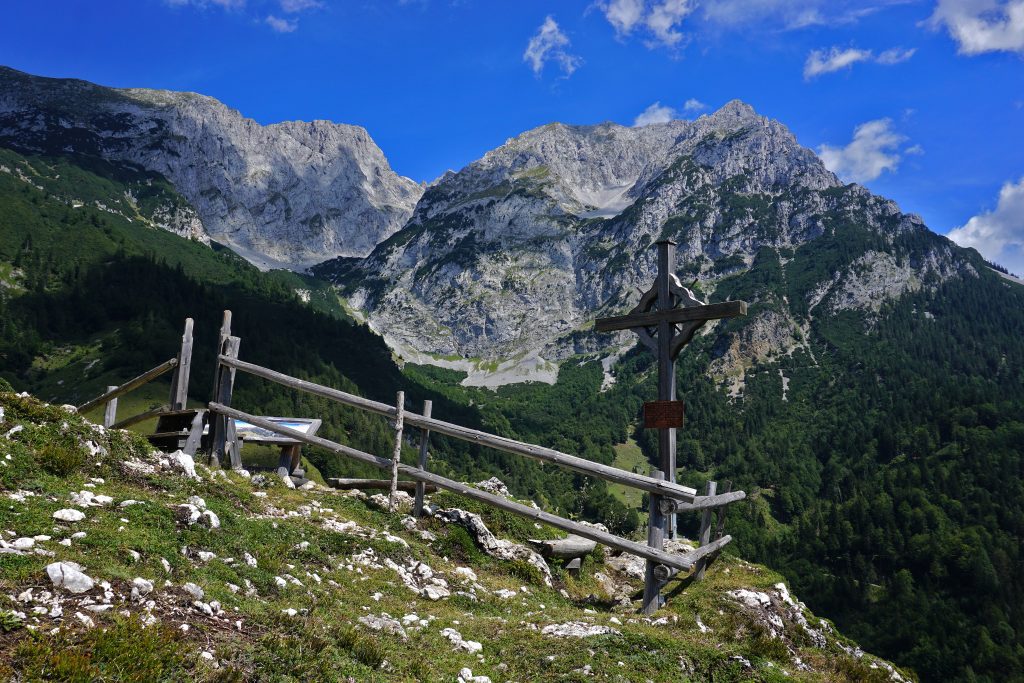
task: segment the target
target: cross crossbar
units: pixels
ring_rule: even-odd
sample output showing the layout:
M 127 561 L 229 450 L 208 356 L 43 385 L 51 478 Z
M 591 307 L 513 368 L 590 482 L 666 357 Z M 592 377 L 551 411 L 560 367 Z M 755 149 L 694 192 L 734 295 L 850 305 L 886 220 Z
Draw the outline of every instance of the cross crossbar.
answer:
M 747 314 L 747 304 L 743 301 L 729 301 L 720 303 L 640 313 L 634 313 L 616 317 L 600 318 L 595 321 L 595 332 L 608 332 L 643 327 L 654 326 L 664 321 L 671 324 L 684 322 L 703 321 L 735 317 Z

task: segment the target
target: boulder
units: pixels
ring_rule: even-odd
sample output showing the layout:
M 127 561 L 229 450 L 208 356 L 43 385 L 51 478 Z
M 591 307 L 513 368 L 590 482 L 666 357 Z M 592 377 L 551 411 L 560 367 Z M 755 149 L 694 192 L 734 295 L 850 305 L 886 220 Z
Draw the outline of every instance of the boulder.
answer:
M 93 580 L 82 571 L 82 567 L 72 562 L 55 562 L 46 567 L 47 574 L 54 586 L 63 588 L 73 593 L 83 593 L 93 588 L 95 584 Z

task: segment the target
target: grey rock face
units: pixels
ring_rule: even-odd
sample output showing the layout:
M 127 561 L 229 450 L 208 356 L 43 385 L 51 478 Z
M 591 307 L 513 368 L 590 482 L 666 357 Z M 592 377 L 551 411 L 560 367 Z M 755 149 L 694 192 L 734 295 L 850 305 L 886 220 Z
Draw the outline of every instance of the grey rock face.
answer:
M 292 122 L 263 126 L 211 98 L 195 94 L 152 90 L 107 88 L 76 80 L 37 78 L 0 66 L 0 139 L 29 151 L 76 152 L 134 164 L 166 176 L 195 209 L 196 215 L 167 215 L 164 227 L 179 234 L 205 240 L 207 236 L 230 246 L 259 266 L 302 268 L 334 256 L 362 256 L 405 224 L 423 190 L 416 182 L 396 174 L 364 128 L 322 121 Z
M 577 353 L 608 350 L 632 340 L 627 332 L 611 338 L 586 331 L 594 316 L 629 309 L 656 274 L 653 243 L 666 237 L 678 241 L 676 271 L 712 290 L 723 277 L 748 270 L 764 248 L 781 256 L 825 236 L 864 230 L 882 251 L 901 235 L 927 231 L 917 217 L 855 185 L 845 186 L 781 124 L 758 115 L 749 106 L 735 100 L 712 115 L 632 129 L 609 123 L 593 126 L 547 125 L 517 136 L 457 173 L 447 173 L 426 190 L 407 226 L 361 260 L 324 264 L 317 271 L 342 283 L 353 306 L 365 312 L 369 323 L 405 358 L 470 371 L 469 383 L 492 384 L 529 379 L 554 380 L 553 364 Z M 937 249 L 921 263 L 887 267 L 876 259 L 872 277 L 855 267 L 823 283 L 833 311 L 866 297 L 894 297 L 918 287 L 924 267 L 941 280 L 964 271 L 952 249 Z M 769 331 L 770 320 L 762 320 L 760 338 L 789 337 L 788 313 L 777 316 L 787 330 Z M 493 381 L 475 375 L 488 367 Z

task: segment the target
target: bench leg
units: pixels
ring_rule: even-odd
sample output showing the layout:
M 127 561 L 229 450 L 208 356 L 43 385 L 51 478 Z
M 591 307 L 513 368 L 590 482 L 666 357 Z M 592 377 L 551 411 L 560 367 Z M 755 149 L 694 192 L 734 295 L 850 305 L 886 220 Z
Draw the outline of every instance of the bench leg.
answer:
M 298 467 L 301 461 L 301 444 L 290 445 L 282 446 L 278 464 L 278 471 L 285 468 L 290 476 Z

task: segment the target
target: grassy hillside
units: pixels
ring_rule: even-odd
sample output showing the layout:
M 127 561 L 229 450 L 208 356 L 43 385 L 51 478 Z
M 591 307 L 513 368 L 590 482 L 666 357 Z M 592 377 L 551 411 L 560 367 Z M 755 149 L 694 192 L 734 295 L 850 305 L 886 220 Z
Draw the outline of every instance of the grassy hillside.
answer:
M 413 681 L 496 680 L 891 681 L 900 675 L 887 664 L 865 653 L 791 599 L 780 577 L 765 568 L 727 557 L 712 566 L 705 581 L 678 592 L 654 620 L 636 615 L 637 602 L 614 600 L 608 589 L 633 594 L 640 584 L 617 569 L 627 565 L 596 552 L 587 557 L 579 578 L 554 567 L 551 587 L 532 566 L 488 558 L 462 528 L 430 518 L 418 522 L 382 511 L 364 497 L 326 489 L 288 490 L 274 478 L 262 480 L 200 468 L 194 479 L 128 432 L 103 431 L 66 410 L 0 390 L 0 440 L 5 456 L 0 463 L 0 530 L 0 676 L 13 680 L 112 681 Z M 485 511 L 452 494 L 436 494 L 431 502 L 439 509 L 455 507 L 481 512 L 491 531 L 517 541 L 549 533 L 519 519 Z M 53 585 L 59 563 L 75 563 L 88 584 Z M 446 587 L 447 595 L 435 600 L 424 594 L 423 586 Z M 79 521 L 60 521 L 69 509 L 81 514 Z

